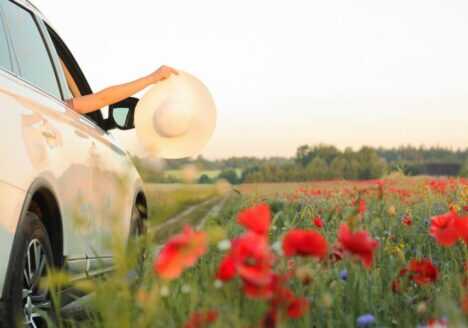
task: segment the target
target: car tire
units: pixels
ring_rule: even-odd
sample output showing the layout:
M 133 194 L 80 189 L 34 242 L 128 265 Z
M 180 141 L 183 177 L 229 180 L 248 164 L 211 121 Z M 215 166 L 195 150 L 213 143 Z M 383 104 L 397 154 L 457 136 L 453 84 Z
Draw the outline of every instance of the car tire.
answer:
M 147 257 L 147 249 L 146 247 L 147 243 L 146 236 L 147 238 L 146 215 L 146 209 L 139 209 L 136 203 L 132 208 L 131 226 L 130 230 L 129 243 L 129 252 L 131 256 L 135 257 L 133 271 L 136 277 L 138 281 L 143 275 L 144 269 L 144 263 Z
M 46 229 L 37 215 L 32 212 L 27 212 L 19 224 L 15 237 L 10 258 L 10 266 L 8 271 L 4 293 L 5 299 L 5 309 L 6 316 L 5 320 L 9 327 L 47 327 L 47 320 L 53 319 L 53 306 L 49 291 L 40 288 L 39 280 L 46 275 L 48 269 L 54 265 L 53 254 L 49 238 Z

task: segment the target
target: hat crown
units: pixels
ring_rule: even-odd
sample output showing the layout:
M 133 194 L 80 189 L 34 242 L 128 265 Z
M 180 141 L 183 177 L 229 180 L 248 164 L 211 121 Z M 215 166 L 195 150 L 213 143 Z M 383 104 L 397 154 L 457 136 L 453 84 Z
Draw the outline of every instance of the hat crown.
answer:
M 168 138 L 174 138 L 185 134 L 190 128 L 193 117 L 193 112 L 190 106 L 186 106 L 183 102 L 177 101 L 172 98 L 168 98 L 154 111 L 153 122 L 154 129 L 162 136 Z
M 139 101 L 135 110 L 135 121 L 136 133 L 143 150 L 149 155 L 160 158 L 171 159 L 194 156 L 206 145 L 214 130 L 216 123 L 216 107 L 209 91 L 200 80 L 184 72 L 179 71 L 179 75 L 173 75 L 169 78 L 151 87 Z

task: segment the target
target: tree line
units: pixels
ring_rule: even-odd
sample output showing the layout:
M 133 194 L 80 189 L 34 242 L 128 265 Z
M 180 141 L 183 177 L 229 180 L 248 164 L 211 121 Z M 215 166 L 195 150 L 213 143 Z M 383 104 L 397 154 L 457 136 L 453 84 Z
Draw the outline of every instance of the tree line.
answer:
M 165 168 L 175 170 L 180 169 L 189 164 L 195 165 L 201 170 L 221 170 L 217 177 L 199 176 L 199 183 L 211 183 L 221 178 L 225 179 L 234 184 L 254 182 L 298 182 L 314 180 L 344 179 L 351 180 L 362 180 L 379 178 L 394 171 L 399 171 L 407 175 L 462 176 L 468 177 L 468 148 L 454 150 L 442 147 L 425 147 L 403 146 L 395 148 L 376 148 L 365 146 L 357 150 L 350 148 L 341 150 L 331 145 L 321 144 L 317 145 L 303 145 L 298 147 L 294 157 L 274 157 L 268 158 L 246 157 L 233 157 L 215 160 L 209 160 L 201 156 L 193 159 L 168 160 Z M 144 160 L 135 158 L 136 165 L 145 180 L 150 180 L 154 182 L 178 182 L 176 178 L 164 176 L 163 172 L 151 170 L 146 166 Z M 237 171 L 243 172 L 240 176 Z

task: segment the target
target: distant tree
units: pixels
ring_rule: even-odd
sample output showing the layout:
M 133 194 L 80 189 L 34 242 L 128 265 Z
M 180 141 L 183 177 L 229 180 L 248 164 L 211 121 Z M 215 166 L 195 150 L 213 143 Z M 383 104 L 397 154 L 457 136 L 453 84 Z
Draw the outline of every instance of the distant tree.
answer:
M 335 146 L 320 144 L 312 147 L 305 145 L 299 147 L 296 152 L 296 163 L 302 164 L 305 168 L 314 158 L 319 157 L 323 159 L 329 165 L 333 160 L 335 158 L 341 154 L 341 153 Z
M 344 178 L 348 180 L 355 180 L 359 178 L 359 174 L 360 166 L 359 162 L 355 159 L 354 158 L 350 158 L 346 160 L 346 165 L 344 171 Z
M 211 184 L 213 182 L 211 178 L 206 174 L 203 174 L 199 177 L 198 182 L 200 184 Z
M 345 177 L 345 172 L 347 165 L 347 160 L 342 156 L 338 156 L 340 157 L 337 157 L 331 162 L 330 167 L 330 178 L 341 179 Z
M 329 174 L 328 170 L 328 166 L 325 160 L 317 156 L 308 164 L 306 169 L 308 177 L 312 180 L 322 180 L 327 179 Z
M 241 182 L 254 182 L 252 181 L 254 174 L 255 174 L 260 171 L 260 170 L 259 166 L 255 165 L 256 166 L 251 166 L 246 169 L 242 171 L 241 180 Z
M 310 149 L 308 145 L 303 145 L 299 147 L 298 146 L 296 153 L 296 162 L 300 164 L 305 167 L 310 160 Z
M 209 160 L 201 156 L 194 158 L 187 158 L 164 161 L 164 168 L 149 159 L 133 157 L 135 164 L 143 179 L 148 182 L 160 182 L 167 183 L 179 181 L 178 175 L 169 176 L 166 170 L 179 170 L 189 164 L 194 164 L 200 170 L 218 170 L 222 172 L 230 170 L 242 171 L 242 175 L 235 178 L 233 172 L 227 174 L 228 180 L 236 183 L 247 182 L 262 182 L 305 181 L 309 179 L 327 179 L 334 178 L 357 179 L 371 179 L 380 177 L 386 171 L 399 171 L 409 175 L 444 175 L 449 176 L 468 175 L 468 148 L 462 149 L 454 149 L 439 147 L 425 147 L 403 146 L 395 148 L 378 148 L 364 147 L 357 151 L 349 147 L 342 151 L 331 145 L 320 144 L 316 145 L 303 145 L 297 148 L 294 158 L 280 157 L 259 158 L 250 156 L 234 157 L 215 160 Z M 204 182 L 209 180 L 203 177 Z
M 196 167 L 200 168 L 204 170 L 210 170 L 214 169 L 214 162 L 210 161 L 206 159 L 201 155 L 198 155 L 195 160 L 192 161 L 192 163 L 196 165 Z
M 329 166 L 333 160 L 342 153 L 334 146 L 322 144 L 318 144 L 320 145 L 313 147 L 311 152 L 312 154 L 311 158 L 319 157 L 324 160 Z
M 449 148 L 439 147 L 428 147 L 401 146 L 397 148 L 383 148 L 381 147 L 377 149 L 378 154 L 388 162 L 408 162 L 412 163 L 435 162 L 449 162 L 454 163 L 456 162 L 461 163 L 468 157 L 468 148 L 455 150 Z
M 372 179 L 379 178 L 383 175 L 385 168 L 385 164 L 384 162 L 373 148 L 364 146 L 360 149 L 357 154 L 357 159 L 359 163 L 359 172 L 358 179 Z
M 236 170 L 232 169 L 226 169 L 228 170 L 224 170 L 218 175 L 218 179 L 224 179 L 228 181 L 229 183 L 234 184 L 239 184 L 240 182 L 240 180 L 237 174 Z
M 459 176 L 468 178 L 468 158 L 464 163 L 460 170 L 459 175 Z

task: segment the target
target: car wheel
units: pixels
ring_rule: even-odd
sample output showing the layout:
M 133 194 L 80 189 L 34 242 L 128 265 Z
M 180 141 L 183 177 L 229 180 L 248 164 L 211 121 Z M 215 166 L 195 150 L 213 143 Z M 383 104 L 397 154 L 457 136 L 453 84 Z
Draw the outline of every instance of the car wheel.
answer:
M 38 216 L 32 212 L 28 212 L 19 224 L 12 249 L 10 266 L 5 288 L 7 321 L 12 326 L 28 327 L 47 327 L 47 318 L 53 318 L 53 310 L 52 301 L 48 290 L 41 288 L 40 283 L 41 278 L 45 277 L 49 268 L 53 265 L 53 257 L 52 250 L 48 235 L 46 230 Z
M 143 271 L 144 263 L 147 257 L 147 246 L 146 234 L 147 230 L 146 226 L 145 213 L 146 209 L 139 209 L 138 205 L 134 205 L 132 209 L 131 228 L 130 232 L 129 245 L 131 249 L 130 254 L 136 258 L 134 270 L 139 279 L 143 275 Z

